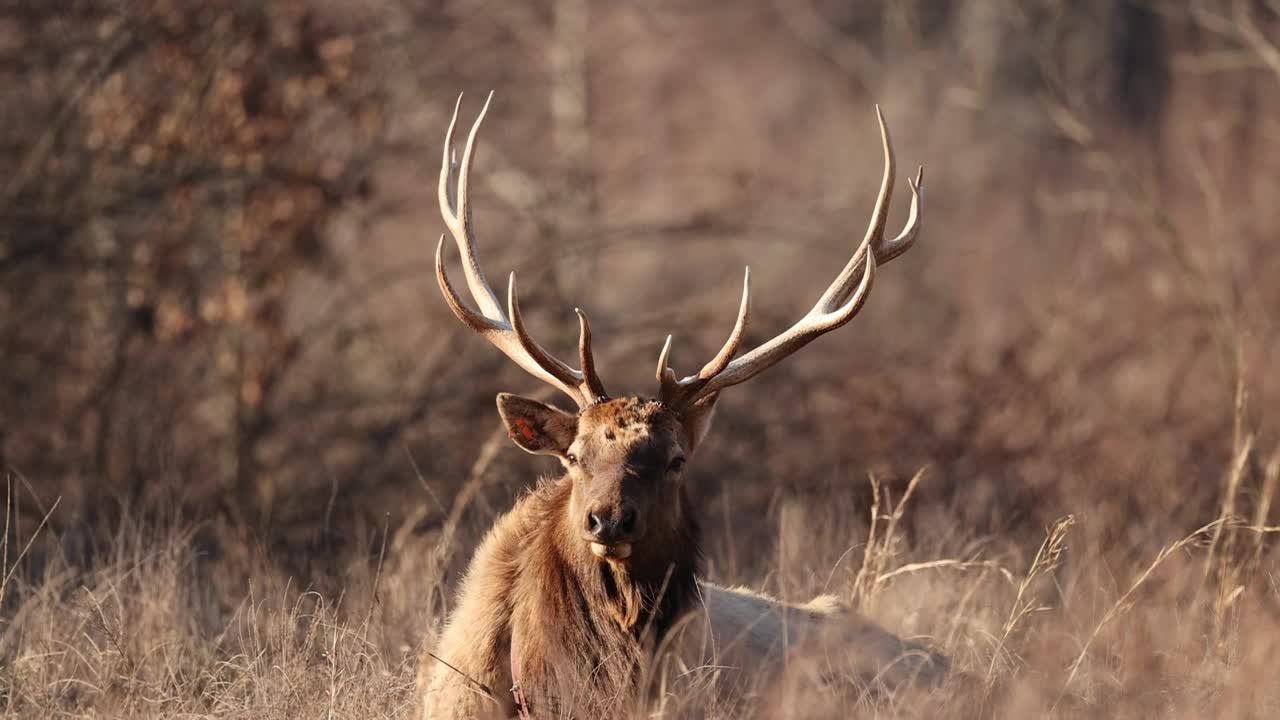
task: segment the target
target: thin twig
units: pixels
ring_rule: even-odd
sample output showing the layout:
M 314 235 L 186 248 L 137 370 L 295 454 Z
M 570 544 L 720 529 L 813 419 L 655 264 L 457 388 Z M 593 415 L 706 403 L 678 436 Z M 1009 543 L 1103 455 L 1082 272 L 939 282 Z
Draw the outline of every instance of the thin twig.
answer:
M 453 665 L 432 652 L 428 651 L 426 654 L 430 657 L 443 665 L 474 685 L 480 691 L 490 700 L 497 704 L 501 704 L 492 690 L 485 684 L 473 678 Z
M 10 580 L 24 558 L 58 506 L 61 500 L 59 496 L 42 518 L 37 527 L 31 535 L 11 567 L 7 567 L 3 578 L 0 582 L 0 599 L 5 598 L 5 591 Z M 5 556 L 7 559 L 7 545 L 9 522 L 8 498 L 6 504 Z

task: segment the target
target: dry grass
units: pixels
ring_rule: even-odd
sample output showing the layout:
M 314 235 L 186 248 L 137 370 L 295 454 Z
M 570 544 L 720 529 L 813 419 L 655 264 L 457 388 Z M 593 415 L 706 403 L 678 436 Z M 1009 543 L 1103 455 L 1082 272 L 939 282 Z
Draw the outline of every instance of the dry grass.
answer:
M 204 23 L 207 2 L 82 2 L 82 16 L 30 2 L 0 12 L 0 92 L 15 110 L 0 117 L 10 140 L 0 219 L 0 462 L 6 493 L 0 553 L 0 714 L 16 717 L 403 717 L 412 706 L 417 661 L 447 615 L 457 579 L 480 535 L 537 471 L 494 427 L 493 392 L 530 390 L 534 383 L 456 327 L 431 280 L 436 157 L 456 92 L 499 91 L 478 166 L 477 214 L 488 267 L 520 271 L 532 324 L 553 348 L 570 348 L 578 330 L 561 312 L 579 302 L 594 314 L 610 388 L 648 391 L 659 338 L 676 331 L 682 369 L 722 341 L 744 263 L 758 276 L 759 333 L 787 326 L 846 255 L 877 181 L 872 103 L 886 107 L 903 166 L 929 166 L 925 233 L 913 253 L 887 268 L 859 322 L 722 400 L 717 425 L 690 471 L 704 518 L 709 577 L 798 600 L 833 591 L 899 634 L 925 639 L 953 658 L 955 679 L 936 691 L 887 697 L 785 686 L 782 696 L 725 704 L 706 690 L 707 672 L 667 686 L 656 717 L 736 717 L 754 702 L 785 716 L 1266 717 L 1280 716 L 1280 593 L 1275 498 L 1280 482 L 1280 343 L 1275 150 L 1280 134 L 1280 12 L 1274 2 L 995 0 L 794 3 L 589 4 L 589 44 L 578 43 L 583 2 L 407 4 L 227 1 L 227 22 Z M 241 150 L 204 141 L 267 137 L 265 178 L 221 164 Z M 164 146 L 160 117 L 195 117 L 165 156 L 133 155 L 134 147 Z M 231 133 L 238 107 L 257 104 L 263 133 Z M 188 162 L 220 168 L 190 197 Z M 173 67 L 227 75 L 215 84 L 199 73 L 171 88 Z M 322 160 L 344 172 L 316 186 Z M 245 229 L 236 259 L 226 244 L 234 227 Z
M 803 565 L 781 559 L 768 577 L 729 579 L 786 589 L 798 600 L 830 586 L 899 633 L 926 639 L 953 657 L 955 676 L 941 689 L 883 697 L 784 686 L 782 696 L 729 704 L 692 679 L 668 684 L 657 717 L 735 717 L 758 701 L 797 717 L 981 715 L 1145 717 L 1270 716 L 1280 708 L 1280 690 L 1269 679 L 1280 656 L 1280 587 L 1269 539 L 1279 528 L 1261 526 L 1232 515 L 1228 498 L 1221 517 L 1163 545 L 1153 556 L 1121 559 L 1087 520 L 1068 516 L 1051 526 L 1037 552 L 1027 561 L 998 538 L 969 537 L 935 548 L 925 536 L 911 544 L 894 531 L 924 473 L 917 473 L 895 505 L 876 483 L 877 511 L 863 524 L 842 503 L 794 508 L 780 544 L 813 548 Z M 38 527 L 11 535 L 28 541 L 6 576 L 4 613 L 0 618 L 0 700 L 6 717 L 404 717 L 412 709 L 416 657 L 447 610 L 447 587 L 438 568 L 471 549 L 460 543 L 442 549 L 429 539 L 381 541 L 375 561 L 355 560 L 346 566 L 342 588 L 328 592 L 295 586 L 249 538 L 212 526 L 184 526 L 174 518 L 134 522 L 128 514 L 114 533 L 74 550 L 75 542 Z M 830 541 L 835 527 L 848 530 L 864 560 L 854 568 Z M 1273 501 L 1277 462 L 1272 459 L 1260 490 L 1264 505 Z M 1231 491 L 1242 489 L 1229 471 Z
M 5 716 L 32 717 L 84 716 L 135 717 L 217 716 L 222 717 L 386 717 L 402 715 L 413 677 L 408 647 L 397 653 L 381 645 L 389 625 L 379 611 L 374 577 L 353 573 L 351 591 L 330 596 L 292 586 L 288 579 L 251 559 L 252 548 L 220 548 L 216 559 L 199 547 L 200 528 L 135 526 L 127 521 L 86 566 L 73 563 L 65 556 L 65 543 L 43 543 L 49 554 L 37 561 L 24 558 L 25 571 L 9 589 L 0 648 L 4 661 L 1 695 Z

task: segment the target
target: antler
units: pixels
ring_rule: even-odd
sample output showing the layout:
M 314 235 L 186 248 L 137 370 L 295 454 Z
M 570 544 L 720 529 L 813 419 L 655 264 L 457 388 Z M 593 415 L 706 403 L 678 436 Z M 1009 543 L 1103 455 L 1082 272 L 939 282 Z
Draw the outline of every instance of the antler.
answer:
M 733 359 L 741 344 L 750 314 L 750 270 L 746 271 L 741 302 L 735 326 L 720 352 L 695 375 L 678 380 L 668 365 L 672 339 L 669 335 L 659 357 L 657 372 L 662 402 L 675 409 L 686 408 L 716 394 L 723 389 L 746 381 L 784 359 L 821 335 L 844 325 L 858 313 L 867 299 L 878 264 L 885 263 L 904 253 L 914 242 L 920 229 L 923 171 L 921 166 L 914 181 L 908 179 L 912 194 L 909 216 L 906 226 L 898 236 L 886 242 L 884 233 L 895 176 L 894 156 L 887 126 L 877 104 L 876 110 L 883 144 L 885 167 L 881 186 L 865 237 L 849 261 L 810 311 L 787 330 L 739 358 Z
M 575 370 L 550 354 L 531 337 L 524 325 L 517 300 L 515 273 L 510 273 L 507 296 L 508 315 L 504 312 L 481 269 L 477 258 L 469 195 L 469 179 L 478 132 L 493 96 L 492 91 L 469 133 L 456 179 L 456 193 L 452 202 L 450 189 L 458 166 L 453 145 L 453 136 L 462 97 L 459 96 L 446 136 L 439 182 L 438 197 L 442 216 L 459 249 L 468 286 L 479 312 L 465 305 L 449 281 L 444 264 L 444 234 L 440 238 L 436 253 L 436 274 L 442 293 L 455 316 L 471 329 L 483 336 L 523 369 L 568 394 L 581 409 L 606 397 L 606 392 L 596 372 L 591 347 L 591 332 L 586 314 L 575 307 L 580 323 L 579 349 L 581 370 Z

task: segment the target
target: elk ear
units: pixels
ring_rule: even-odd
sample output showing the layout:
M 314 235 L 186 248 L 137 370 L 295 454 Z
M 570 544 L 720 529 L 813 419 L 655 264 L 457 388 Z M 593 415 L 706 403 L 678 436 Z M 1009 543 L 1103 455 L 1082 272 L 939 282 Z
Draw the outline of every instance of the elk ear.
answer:
M 700 400 L 680 413 L 680 418 L 684 443 L 687 452 L 692 454 L 700 444 L 710 427 L 714 414 L 718 395 L 718 391 Z
M 577 417 L 547 404 L 512 394 L 502 393 L 497 396 L 498 410 L 510 438 L 521 448 L 529 453 L 565 456 L 577 433 Z

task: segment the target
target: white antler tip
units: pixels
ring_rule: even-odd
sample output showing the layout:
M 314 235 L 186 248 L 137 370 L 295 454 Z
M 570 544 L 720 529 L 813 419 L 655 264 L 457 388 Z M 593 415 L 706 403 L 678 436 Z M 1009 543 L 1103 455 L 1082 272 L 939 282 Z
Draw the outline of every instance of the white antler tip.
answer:
M 668 367 L 669 355 L 672 344 L 672 335 L 668 334 L 659 356 L 658 363 L 655 374 L 659 384 L 665 386 L 668 380 L 668 376 L 674 376 Z

